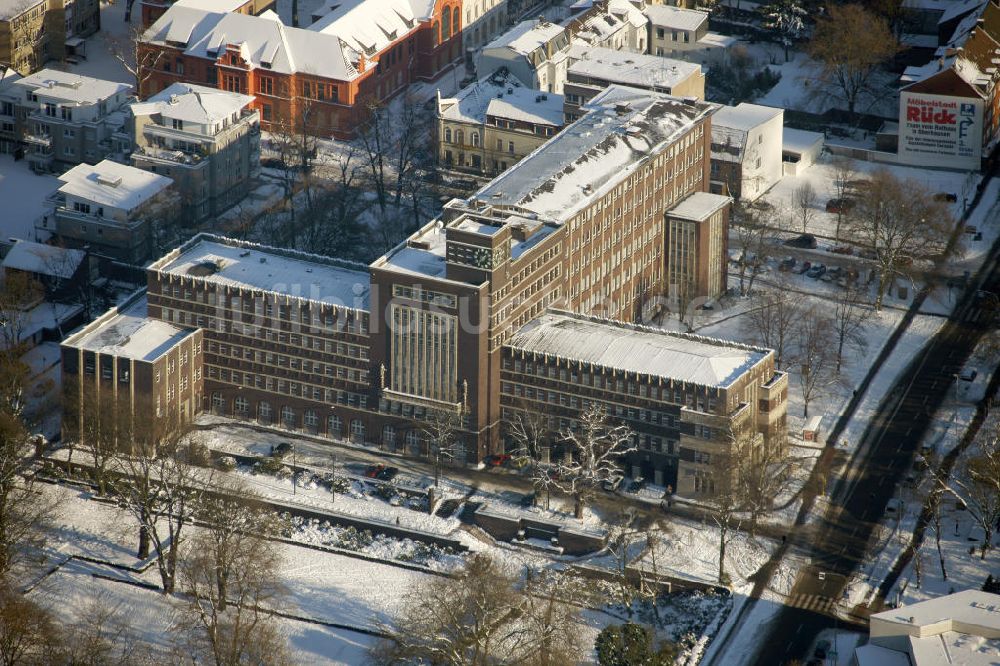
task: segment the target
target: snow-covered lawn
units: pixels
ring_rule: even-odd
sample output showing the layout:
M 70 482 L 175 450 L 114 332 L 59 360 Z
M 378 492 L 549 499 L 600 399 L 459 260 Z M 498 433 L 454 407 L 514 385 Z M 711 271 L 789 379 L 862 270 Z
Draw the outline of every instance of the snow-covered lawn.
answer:
M 29 167 L 27 160 L 15 161 L 11 155 L 0 155 L 0 202 L 3 202 L 3 211 L 0 215 L 0 233 L 3 239 L 12 238 L 35 240 L 35 221 L 48 210 L 44 200 L 59 188 L 62 183 L 53 175 L 36 175 Z

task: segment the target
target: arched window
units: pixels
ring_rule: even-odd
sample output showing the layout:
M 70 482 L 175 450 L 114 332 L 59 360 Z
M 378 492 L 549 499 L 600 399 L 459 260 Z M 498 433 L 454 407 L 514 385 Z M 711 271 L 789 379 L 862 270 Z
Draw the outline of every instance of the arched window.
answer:
M 272 413 L 272 409 L 270 405 L 267 401 L 262 401 L 258 403 L 258 417 L 261 422 L 268 423 L 271 421 Z
M 240 415 L 245 415 L 248 411 L 249 406 L 248 401 L 245 397 L 241 396 L 237 396 L 234 400 L 235 412 Z
M 415 430 L 409 430 L 406 435 L 406 447 L 409 454 L 415 456 L 420 454 L 421 444 L 419 431 Z
M 452 132 L 451 128 L 445 128 L 445 142 L 450 143 L 452 142 Z
M 455 130 L 455 143 L 460 144 L 464 144 L 464 130 Z
M 454 7 L 452 14 L 452 26 L 453 34 L 457 34 L 460 30 L 460 11 L 458 7 Z
M 365 435 L 365 424 L 359 419 L 353 419 L 351 422 L 351 440 L 358 443 L 363 443 Z
M 287 428 L 291 428 L 295 427 L 295 412 L 290 406 L 283 406 L 281 410 L 281 418 L 283 426 Z
M 395 428 L 391 425 L 386 425 L 383 427 L 382 438 L 383 444 L 388 447 L 392 447 L 395 445 L 395 441 L 396 433 Z
M 479 146 L 479 132 L 472 131 L 470 138 L 471 144 L 474 148 Z
M 211 400 L 212 404 L 213 411 L 217 413 L 221 413 L 225 406 L 226 401 L 221 392 L 213 392 Z
M 343 426 L 341 418 L 337 415 L 332 415 L 328 417 L 327 426 L 329 435 L 341 435 L 343 431 Z
M 451 37 L 451 13 L 447 8 L 443 13 L 442 19 L 441 40 L 442 42 L 447 39 Z

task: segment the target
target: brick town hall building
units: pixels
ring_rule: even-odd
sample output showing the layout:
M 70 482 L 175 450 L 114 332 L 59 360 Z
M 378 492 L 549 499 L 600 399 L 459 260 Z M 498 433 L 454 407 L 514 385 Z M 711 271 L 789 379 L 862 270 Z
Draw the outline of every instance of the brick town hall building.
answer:
M 713 461 L 727 450 L 731 431 L 749 431 L 761 444 L 783 443 L 787 376 L 775 369 L 773 351 L 631 324 L 652 313 L 657 296 L 679 282 L 705 296 L 716 297 L 724 286 L 729 198 L 708 194 L 712 104 L 614 86 L 591 101 L 589 113 L 467 200 L 452 200 L 441 216 L 369 266 L 201 235 L 149 266 L 147 293 L 93 323 L 63 343 L 64 387 L 73 395 L 111 394 L 124 401 L 120 419 L 155 417 L 175 425 L 203 410 L 417 455 L 427 455 L 420 424 L 432 413 L 449 411 L 462 415 L 460 439 L 469 463 L 504 449 L 504 425 L 518 409 L 546 415 L 552 431 L 573 426 L 592 400 L 604 404 L 610 419 L 627 423 L 636 433 L 638 449 L 626 462 L 626 471 L 689 494 L 714 491 Z M 155 321 L 142 345 L 132 338 L 144 321 Z

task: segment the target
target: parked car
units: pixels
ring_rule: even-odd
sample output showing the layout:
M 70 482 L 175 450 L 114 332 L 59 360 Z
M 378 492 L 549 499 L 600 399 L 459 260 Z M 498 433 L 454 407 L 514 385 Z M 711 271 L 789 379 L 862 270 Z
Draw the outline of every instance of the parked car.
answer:
M 376 476 L 377 480 L 387 481 L 391 481 L 399 474 L 399 468 L 390 466 L 389 467 L 383 466 L 382 470 L 379 470 Z
M 512 456 L 508 454 L 496 454 L 488 456 L 484 459 L 484 462 L 487 466 L 498 467 L 508 463 L 512 458 Z
M 811 234 L 802 234 L 794 238 L 783 241 L 786 246 L 809 249 L 815 249 L 817 246 L 817 239 Z
M 387 467 L 383 464 L 375 464 L 367 467 L 364 476 L 367 478 L 377 479 L 378 475 Z
M 936 201 L 953 203 L 957 202 L 957 194 L 949 192 L 939 192 L 933 195 L 933 199 Z
M 962 371 L 959 375 L 959 379 L 963 381 L 970 382 L 974 382 L 978 374 L 978 370 L 974 369 L 966 369 Z
M 533 506 L 535 502 L 535 493 L 530 493 L 523 495 L 519 502 L 519 506 L 526 508 Z
M 819 640 L 814 648 L 813 657 L 820 659 L 826 659 L 831 648 L 831 643 L 827 640 Z
M 283 442 L 272 448 L 272 456 L 274 457 L 283 458 L 293 452 L 293 446 L 287 442 Z
M 807 271 L 806 276 L 813 279 L 817 279 L 825 274 L 827 270 L 823 264 L 819 264 L 814 266 Z
M 812 265 L 810 261 L 804 261 L 798 268 L 793 271 L 796 274 L 801 275 L 807 273 L 811 269 Z
M 616 478 L 606 479 L 601 483 L 603 490 L 610 492 L 616 491 L 620 486 L 624 477 L 614 477 Z
M 838 254 L 848 255 L 852 255 L 854 250 L 852 246 L 848 245 L 840 245 L 832 248 L 831 252 Z
M 796 264 L 796 258 L 789 256 L 782 260 L 778 268 L 780 272 L 788 272 L 792 270 Z
M 642 477 L 638 477 L 630 481 L 627 490 L 632 493 L 636 493 L 643 489 L 646 484 L 646 480 Z
M 856 200 L 846 197 L 841 198 L 834 198 L 827 201 L 826 206 L 826 212 L 830 213 L 843 214 L 848 213 L 856 207 Z

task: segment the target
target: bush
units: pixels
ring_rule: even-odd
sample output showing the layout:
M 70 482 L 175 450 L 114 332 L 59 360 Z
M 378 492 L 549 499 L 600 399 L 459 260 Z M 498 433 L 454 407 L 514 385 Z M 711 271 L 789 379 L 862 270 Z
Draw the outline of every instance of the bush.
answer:
M 672 643 L 662 642 L 654 649 L 652 632 L 644 626 L 632 623 L 619 625 L 609 625 L 598 634 L 595 644 L 599 665 L 604 666 L 632 666 L 638 664 L 646 666 L 669 666 L 673 663 L 677 653 L 676 648 Z
M 278 473 L 284 466 L 280 459 L 271 457 L 266 457 L 255 463 L 252 468 L 254 473 L 278 475 Z
M 344 494 L 350 490 L 351 486 L 351 482 L 349 478 L 343 477 L 336 477 L 327 480 L 327 484 L 332 492 Z
M 202 467 L 208 467 L 211 463 L 211 453 L 207 446 L 202 441 L 191 441 L 188 445 L 187 457 L 190 464 Z
M 378 484 L 373 490 L 372 494 L 381 499 L 388 501 L 397 496 L 397 492 L 395 488 L 386 482 L 385 484 Z
M 283 465 L 273 474 L 280 480 L 284 480 L 288 479 L 292 477 L 292 470 L 288 467 Z
M 217 464 L 218 468 L 223 471 L 230 472 L 236 469 L 237 463 L 236 459 L 232 456 L 223 456 L 218 459 Z

